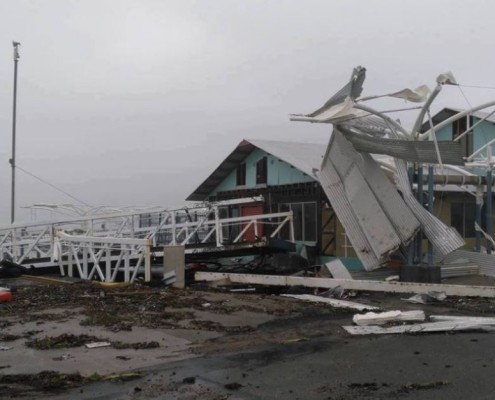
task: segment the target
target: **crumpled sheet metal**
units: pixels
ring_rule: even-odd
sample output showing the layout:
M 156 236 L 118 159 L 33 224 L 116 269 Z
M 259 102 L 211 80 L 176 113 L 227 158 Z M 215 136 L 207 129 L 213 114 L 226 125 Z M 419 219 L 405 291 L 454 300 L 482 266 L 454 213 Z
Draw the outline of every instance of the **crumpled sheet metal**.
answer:
M 361 95 L 366 69 L 359 66 L 353 69 L 349 82 L 335 94 L 320 108 L 309 114 L 294 114 L 289 117 L 293 121 L 300 121 L 326 123 L 335 123 L 344 121 L 365 115 L 362 111 L 357 110 L 353 108 L 355 99 Z
M 331 161 L 326 156 L 321 169 L 317 174 L 321 185 L 331 203 L 333 208 L 344 227 L 347 235 L 358 257 L 361 261 L 366 269 L 370 270 L 378 268 L 384 260 L 379 258 L 371 251 L 371 247 L 360 225 L 356 216 L 353 212 L 352 207 L 346 196 L 344 186 Z
M 411 189 L 407 171 L 406 161 L 395 158 L 396 170 L 396 175 L 400 189 L 402 190 L 404 200 L 419 221 L 425 234 L 433 245 L 435 249 L 440 255 L 444 256 L 461 247 L 465 244 L 464 240 L 455 228 L 450 227 L 446 225 L 427 210 L 418 202 Z
M 382 138 L 378 137 L 371 137 L 366 135 L 353 132 L 343 127 L 341 129 L 345 136 L 353 145 L 358 151 L 376 154 L 383 154 L 409 161 L 435 164 L 439 163 L 438 155 L 433 141 L 418 141 Z M 439 141 L 438 145 L 442 164 L 464 165 L 462 149 L 460 142 L 446 141 Z M 360 127 L 365 131 L 366 127 Z
M 372 270 L 380 267 L 387 259 L 389 254 L 408 241 L 413 237 L 419 227 L 419 223 L 407 207 L 391 182 L 386 177 L 371 157 L 362 157 L 342 135 L 338 130 L 334 130 L 319 175 L 320 182 L 351 242 L 366 270 Z

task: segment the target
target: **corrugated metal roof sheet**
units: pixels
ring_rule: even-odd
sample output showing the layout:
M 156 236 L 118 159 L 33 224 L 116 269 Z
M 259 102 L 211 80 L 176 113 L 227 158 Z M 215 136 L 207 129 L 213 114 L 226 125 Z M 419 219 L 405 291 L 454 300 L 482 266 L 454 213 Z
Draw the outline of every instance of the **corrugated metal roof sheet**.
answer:
M 481 253 L 464 250 L 456 250 L 445 257 L 442 261 L 445 263 L 452 263 L 460 259 L 466 259 L 480 267 L 480 273 L 484 275 L 495 277 L 495 254 L 491 254 Z M 441 256 L 437 257 L 437 261 L 442 258 Z
M 373 137 L 355 133 L 345 128 L 341 128 L 346 137 L 358 151 L 376 154 L 384 154 L 395 157 L 414 162 L 432 163 L 433 164 L 439 163 L 434 141 L 418 141 Z M 454 165 L 464 165 L 463 154 L 463 149 L 460 142 L 444 141 L 438 141 L 438 147 L 442 163 Z
M 338 130 L 334 130 L 319 175 L 321 184 L 340 221 L 344 227 L 347 235 L 366 270 L 376 269 L 386 260 L 389 254 L 395 250 L 402 244 L 406 244 L 413 236 L 419 227 L 419 223 L 402 199 L 394 186 L 386 177 L 374 160 L 368 155 L 360 155 Z

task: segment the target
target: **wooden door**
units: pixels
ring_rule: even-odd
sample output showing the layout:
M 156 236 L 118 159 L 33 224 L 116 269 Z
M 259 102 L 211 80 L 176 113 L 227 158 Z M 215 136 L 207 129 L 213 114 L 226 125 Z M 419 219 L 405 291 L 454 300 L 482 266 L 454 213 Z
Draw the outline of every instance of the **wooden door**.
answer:
M 263 225 L 259 221 L 256 225 L 257 234 L 255 234 L 255 229 L 254 225 L 249 227 L 247 231 L 243 234 L 243 241 L 252 243 L 258 240 L 263 237 Z M 241 216 L 248 216 L 259 215 L 264 213 L 264 208 L 262 203 L 256 204 L 241 205 Z M 241 226 L 245 227 L 249 222 L 246 223 Z

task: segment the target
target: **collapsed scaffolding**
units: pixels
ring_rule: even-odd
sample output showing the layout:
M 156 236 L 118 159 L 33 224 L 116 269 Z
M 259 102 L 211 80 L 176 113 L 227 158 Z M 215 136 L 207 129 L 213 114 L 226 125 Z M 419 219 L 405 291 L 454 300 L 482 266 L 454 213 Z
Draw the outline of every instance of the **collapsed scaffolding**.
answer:
M 433 215 L 434 166 L 439 166 L 442 174 L 446 168 L 461 173 L 462 183 L 479 183 L 479 177 L 460 167 L 486 167 L 487 229 L 487 253 L 491 254 L 492 238 L 492 159 L 491 148 L 495 140 L 490 141 L 464 160 L 459 139 L 470 132 L 470 127 L 455 140 L 444 142 L 437 141 L 435 132 L 452 122 L 478 111 L 495 105 L 494 101 L 463 111 L 434 127 L 430 113 L 430 106 L 444 85 L 458 85 L 451 73 L 438 75 L 436 88 L 432 92 L 424 85 L 414 90 L 406 89 L 380 96 L 361 97 L 366 68 L 358 67 L 353 70 L 350 81 L 320 108 L 309 115 L 294 114 L 289 117 L 293 121 L 333 124 L 333 130 L 321 168 L 317 173 L 321 184 L 361 262 L 366 270 L 378 269 L 389 259 L 390 255 L 400 249 L 410 263 L 422 261 L 422 234 L 429 240 L 428 264 L 432 265 L 435 257 L 440 260 L 466 244 L 458 232 Z M 378 111 L 362 103 L 381 97 L 392 97 L 414 102 L 423 103 L 412 129 L 408 130 L 383 112 Z M 393 156 L 394 164 L 385 166 L 393 173 L 396 185 L 386 176 L 381 164 L 371 154 Z M 477 192 L 477 250 L 480 250 L 482 192 Z M 427 165 L 428 204 L 426 209 L 423 204 L 423 164 Z M 424 133 L 419 132 L 427 115 L 430 128 Z M 412 177 L 415 165 L 418 179 L 414 193 Z M 494 112 L 480 119 L 479 124 Z
M 185 246 L 185 254 L 204 254 L 210 252 L 243 251 L 273 246 L 271 239 L 276 239 L 281 230 L 287 228 L 292 243 L 294 239 L 293 216 L 292 211 L 237 217 L 221 217 L 221 208 L 229 205 L 262 202 L 263 197 L 257 197 L 210 203 L 204 203 L 191 207 L 172 210 L 160 208 L 136 211 L 76 217 L 57 220 L 12 225 L 0 228 L 0 255 L 11 262 L 29 268 L 58 267 L 61 275 L 76 276 L 82 279 L 98 279 L 105 282 L 115 282 L 121 272 L 124 282 L 132 282 L 142 272 L 146 281 L 151 279 L 152 260 L 163 258 L 163 247 L 168 246 Z M 270 234 L 262 238 L 258 236 L 262 225 Z M 246 242 L 245 237 L 250 231 L 255 240 Z

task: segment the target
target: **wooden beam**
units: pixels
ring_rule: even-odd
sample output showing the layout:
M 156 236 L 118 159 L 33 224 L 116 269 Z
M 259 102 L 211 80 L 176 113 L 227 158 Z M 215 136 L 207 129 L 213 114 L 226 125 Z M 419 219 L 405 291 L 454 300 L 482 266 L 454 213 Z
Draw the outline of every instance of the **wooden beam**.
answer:
M 459 285 L 437 284 L 406 282 L 397 282 L 354 280 L 323 278 L 318 278 L 287 276 L 282 276 L 209 272 L 196 272 L 195 277 L 195 281 L 213 281 L 225 278 L 229 278 L 234 283 L 252 284 L 278 286 L 302 286 L 315 288 L 332 288 L 339 286 L 348 290 L 374 291 L 396 293 L 408 293 L 427 294 L 432 291 L 444 292 L 448 296 L 485 297 L 491 298 L 495 297 L 495 287 L 483 286 Z

